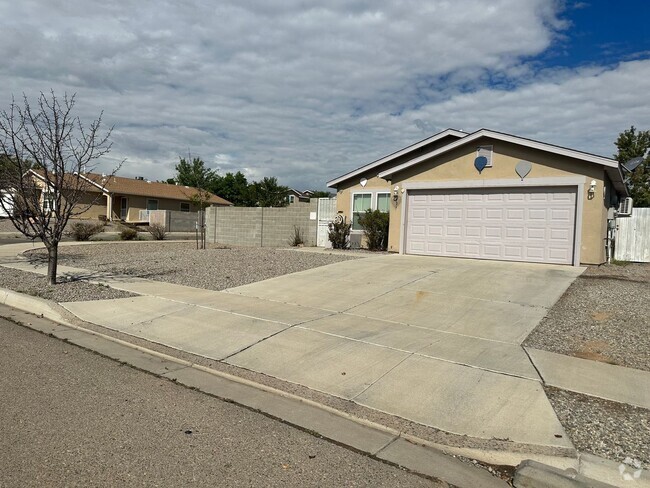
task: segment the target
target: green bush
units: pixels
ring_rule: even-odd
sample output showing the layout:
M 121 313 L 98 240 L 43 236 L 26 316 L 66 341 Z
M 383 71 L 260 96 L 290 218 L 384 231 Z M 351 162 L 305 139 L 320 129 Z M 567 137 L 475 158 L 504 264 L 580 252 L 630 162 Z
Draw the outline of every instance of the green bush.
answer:
M 104 223 L 75 222 L 71 224 L 68 234 L 73 237 L 77 241 L 87 241 L 93 236 L 100 233 L 104 230 Z
M 120 240 L 133 240 L 137 239 L 138 235 L 138 231 L 134 229 L 129 227 L 123 227 L 119 235 L 120 236 Z
M 336 220 L 328 224 L 328 237 L 334 249 L 347 249 L 349 245 L 349 239 L 351 224 L 346 223 L 343 219 Z
M 152 224 L 147 227 L 147 231 L 151 234 L 154 240 L 164 240 L 166 235 L 166 230 L 164 226 L 163 225 L 154 223 L 155 224 Z
M 386 250 L 387 248 L 389 221 L 389 214 L 378 210 L 367 210 L 359 219 L 359 224 L 363 229 L 366 240 L 367 248 L 372 251 L 379 251 Z

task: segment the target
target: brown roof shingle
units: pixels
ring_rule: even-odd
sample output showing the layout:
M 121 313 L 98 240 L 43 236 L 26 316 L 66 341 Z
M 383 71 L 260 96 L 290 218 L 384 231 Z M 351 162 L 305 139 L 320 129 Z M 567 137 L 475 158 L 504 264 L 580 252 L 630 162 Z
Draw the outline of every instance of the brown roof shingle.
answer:
M 185 186 L 141 180 L 116 176 L 104 176 L 92 173 L 86 173 L 83 176 L 91 180 L 111 193 L 129 195 L 188 201 L 199 191 L 195 188 Z M 212 194 L 209 200 L 210 203 L 221 205 L 232 205 L 232 203 L 216 195 Z

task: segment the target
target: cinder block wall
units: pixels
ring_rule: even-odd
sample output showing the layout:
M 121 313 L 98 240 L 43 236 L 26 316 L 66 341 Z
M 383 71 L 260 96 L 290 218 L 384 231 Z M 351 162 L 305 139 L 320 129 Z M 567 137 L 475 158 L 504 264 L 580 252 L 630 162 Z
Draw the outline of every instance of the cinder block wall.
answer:
M 198 212 L 187 212 L 164 210 L 156 210 L 149 213 L 149 223 L 152 224 L 156 223 L 157 224 L 163 225 L 168 232 L 194 232 L 198 216 Z
M 309 218 L 317 211 L 317 199 L 307 203 L 298 203 L 284 208 L 240 207 L 211 207 L 207 208 L 206 225 L 206 237 L 209 242 L 230 245 L 265 247 L 287 247 L 294 233 L 294 225 L 302 228 L 305 245 L 310 246 L 316 246 L 317 220 Z

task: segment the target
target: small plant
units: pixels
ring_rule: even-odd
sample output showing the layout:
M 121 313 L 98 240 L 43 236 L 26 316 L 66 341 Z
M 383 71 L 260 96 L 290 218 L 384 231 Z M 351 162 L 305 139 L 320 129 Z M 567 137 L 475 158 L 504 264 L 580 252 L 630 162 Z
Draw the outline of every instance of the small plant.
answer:
M 347 249 L 349 246 L 349 239 L 351 224 L 346 223 L 343 218 L 337 218 L 335 221 L 328 224 L 328 237 L 334 249 Z
M 147 231 L 150 233 L 154 240 L 164 240 L 167 232 L 164 226 L 160 224 L 156 223 L 152 224 L 147 227 Z
M 304 235 L 302 230 L 299 226 L 295 225 L 294 226 L 294 230 L 293 234 L 289 240 L 289 244 L 294 247 L 302 247 L 304 244 Z
M 77 241 L 87 241 L 93 236 L 104 231 L 104 223 L 75 222 L 71 224 L 70 231 L 67 233 L 71 236 Z
M 372 251 L 379 251 L 386 250 L 387 246 L 389 222 L 389 214 L 378 210 L 367 210 L 359 219 L 359 223 L 363 230 L 366 240 L 367 248 Z
M 129 227 L 123 227 L 119 235 L 120 236 L 120 240 L 128 241 L 137 239 L 138 235 L 138 231 L 134 229 Z

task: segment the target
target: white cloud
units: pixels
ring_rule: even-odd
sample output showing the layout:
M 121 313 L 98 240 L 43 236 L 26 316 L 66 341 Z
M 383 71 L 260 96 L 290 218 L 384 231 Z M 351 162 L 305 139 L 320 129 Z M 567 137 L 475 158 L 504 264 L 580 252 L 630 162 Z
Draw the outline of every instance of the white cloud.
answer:
M 12 93 L 30 95 L 51 89 L 78 93 L 78 108 L 83 117 L 95 117 L 103 108 L 107 124 L 115 124 L 113 152 L 107 166 L 123 158 L 129 159 L 120 174 L 163 179 L 172 176 L 178 156 L 190 151 L 223 172 L 242 170 L 251 179 L 275 174 L 282 183 L 298 188 L 323 187 L 326 180 L 450 125 L 468 130 L 484 126 L 607 154 L 617 133 L 633 123 L 641 127 L 650 126 L 636 94 L 647 93 L 648 61 L 628 62 L 610 70 L 601 67 L 540 71 L 526 60 L 549 49 L 568 26 L 558 16 L 559 3 L 543 0 L 461 1 L 336 1 L 306 3 L 300 0 L 219 2 L 125 1 L 111 3 L 71 0 L 54 2 L 25 1 L 0 4 L 0 106 L 8 105 Z

